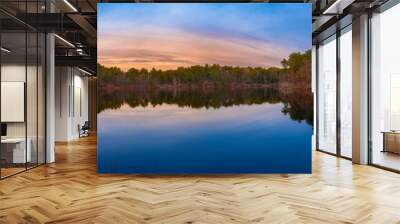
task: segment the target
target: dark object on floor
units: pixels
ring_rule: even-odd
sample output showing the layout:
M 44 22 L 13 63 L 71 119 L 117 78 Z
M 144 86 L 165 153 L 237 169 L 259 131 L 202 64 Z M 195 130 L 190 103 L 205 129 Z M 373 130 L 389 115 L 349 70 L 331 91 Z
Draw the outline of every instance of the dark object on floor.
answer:
M 83 126 L 78 125 L 79 138 L 84 137 L 85 137 L 89 136 L 89 132 L 90 126 L 89 121 L 85 121 L 85 122 Z

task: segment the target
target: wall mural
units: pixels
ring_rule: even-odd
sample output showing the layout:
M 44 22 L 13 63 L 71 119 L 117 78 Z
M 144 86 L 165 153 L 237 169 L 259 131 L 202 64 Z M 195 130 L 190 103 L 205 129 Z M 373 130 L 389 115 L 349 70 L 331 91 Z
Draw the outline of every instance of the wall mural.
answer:
M 190 4 L 176 3 L 140 3 L 99 3 L 98 8 L 98 78 L 99 82 L 98 105 L 98 173 L 180 174 L 239 173 L 311 173 L 311 143 L 313 112 L 313 102 L 311 90 L 311 4 L 225 3 Z

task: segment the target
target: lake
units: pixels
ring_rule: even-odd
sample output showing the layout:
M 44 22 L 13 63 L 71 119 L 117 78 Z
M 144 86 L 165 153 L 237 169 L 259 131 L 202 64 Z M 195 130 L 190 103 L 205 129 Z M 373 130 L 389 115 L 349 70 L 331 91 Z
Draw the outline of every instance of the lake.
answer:
M 218 173 L 225 174 L 248 173 L 311 173 L 311 163 L 312 107 L 309 103 L 301 101 L 301 97 L 298 93 L 284 94 L 277 90 L 264 89 L 260 90 L 228 91 L 202 91 L 197 93 L 192 91 L 174 92 L 168 91 L 149 95 L 147 90 L 145 95 L 135 92 L 123 91 L 100 94 L 98 120 L 98 173 L 143 174 L 203 174 Z

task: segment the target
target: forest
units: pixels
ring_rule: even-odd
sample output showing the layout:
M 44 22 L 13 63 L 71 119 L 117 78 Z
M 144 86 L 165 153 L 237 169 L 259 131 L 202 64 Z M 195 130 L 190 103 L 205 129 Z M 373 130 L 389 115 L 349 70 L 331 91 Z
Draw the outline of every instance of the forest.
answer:
M 303 53 L 291 53 L 288 58 L 281 60 L 282 68 L 274 67 L 267 68 L 257 67 L 248 67 L 224 66 L 216 64 L 210 65 L 196 65 L 188 67 L 179 67 L 173 70 L 160 70 L 154 68 L 150 70 L 144 69 L 132 68 L 125 72 L 117 67 L 106 67 L 98 64 L 98 71 L 100 84 L 113 84 L 122 87 L 125 85 L 136 85 L 156 87 L 168 86 L 195 85 L 208 85 L 219 86 L 236 84 L 259 85 L 273 85 L 282 82 L 303 82 L 310 83 L 311 79 L 311 51 L 309 50 Z

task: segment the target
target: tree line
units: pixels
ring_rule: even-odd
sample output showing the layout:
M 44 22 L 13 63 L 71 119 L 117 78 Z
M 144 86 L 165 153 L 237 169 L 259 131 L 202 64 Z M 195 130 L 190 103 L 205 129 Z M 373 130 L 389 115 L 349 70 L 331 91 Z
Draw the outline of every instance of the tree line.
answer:
M 299 52 L 290 54 L 289 56 L 281 61 L 282 68 L 274 67 L 265 68 L 261 67 L 248 67 L 226 66 L 215 64 L 196 65 L 188 67 L 179 67 L 173 70 L 147 69 L 130 68 L 126 72 L 117 67 L 108 67 L 98 64 L 98 71 L 100 84 L 105 83 L 109 83 L 118 85 L 133 84 L 152 86 L 169 85 L 177 86 L 181 85 L 205 83 L 209 83 L 217 85 L 224 85 L 232 83 L 259 84 L 276 84 L 283 81 L 290 82 L 311 82 L 311 51 L 308 50 L 302 53 Z

